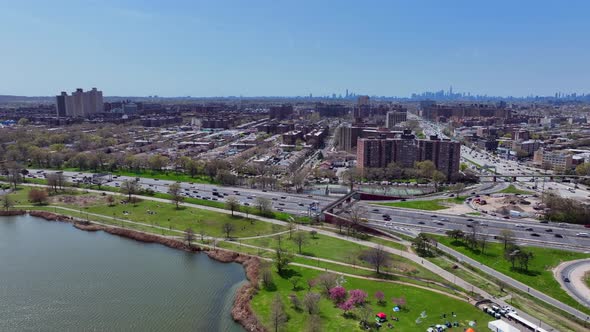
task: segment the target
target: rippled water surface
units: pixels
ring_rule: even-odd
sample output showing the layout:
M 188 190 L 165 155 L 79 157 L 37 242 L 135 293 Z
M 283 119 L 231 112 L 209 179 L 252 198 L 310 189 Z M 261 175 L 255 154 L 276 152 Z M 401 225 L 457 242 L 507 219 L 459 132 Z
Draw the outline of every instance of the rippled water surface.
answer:
M 246 278 L 243 269 L 239 264 L 224 264 L 209 259 L 206 255 L 186 253 L 155 244 L 145 244 L 100 232 L 90 233 L 75 229 L 70 224 L 48 222 L 28 216 L 0 217 L 0 331 L 244 331 L 241 327 L 231 320 L 230 310 L 236 290 Z

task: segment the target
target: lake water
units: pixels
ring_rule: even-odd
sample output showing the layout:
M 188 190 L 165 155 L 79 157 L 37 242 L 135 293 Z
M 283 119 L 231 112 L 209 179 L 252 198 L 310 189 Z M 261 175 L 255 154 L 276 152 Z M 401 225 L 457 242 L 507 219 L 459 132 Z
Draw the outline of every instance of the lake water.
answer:
M 242 327 L 232 321 L 230 313 L 236 289 L 245 281 L 245 274 L 241 265 L 235 263 L 225 264 L 210 259 L 204 254 L 194 254 L 172 249 L 156 244 L 146 244 L 100 232 L 86 232 L 75 229 L 71 224 L 50 222 L 28 216 L 0 217 L 0 331 L 232 331 L 244 331 Z

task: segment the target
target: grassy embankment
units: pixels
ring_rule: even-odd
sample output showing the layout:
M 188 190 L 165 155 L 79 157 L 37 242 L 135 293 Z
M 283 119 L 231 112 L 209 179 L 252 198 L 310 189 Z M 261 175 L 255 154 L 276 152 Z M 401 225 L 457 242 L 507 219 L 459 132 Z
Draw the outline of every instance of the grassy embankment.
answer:
M 529 195 L 533 194 L 533 192 L 519 189 L 515 187 L 515 186 L 511 184 L 506 188 L 498 192 L 499 193 L 512 194 L 525 195 Z
M 109 224 L 122 224 L 114 221 L 108 217 L 127 220 L 153 226 L 156 233 L 162 233 L 157 227 L 183 231 L 190 227 L 196 233 L 204 232 L 207 236 L 220 237 L 226 236 L 221 227 L 226 223 L 232 224 L 234 229 L 230 235 L 234 237 L 248 237 L 282 231 L 287 228 L 282 226 L 247 218 L 201 209 L 185 207 L 176 208 L 173 204 L 146 200 L 142 200 L 133 204 L 122 203 L 124 197 L 116 195 L 116 203 L 110 207 L 106 200 L 106 196 L 97 194 L 72 191 L 65 195 L 59 194 L 49 198 L 50 206 L 37 206 L 33 209 L 54 211 L 62 214 L 92 219 L 96 217 L 105 216 L 100 221 L 109 218 Z M 25 187 L 10 195 L 16 205 L 31 205 L 27 197 L 30 187 Z M 56 209 L 55 206 L 75 210 L 71 211 L 61 209 Z M 176 232 L 170 234 L 182 235 Z M 99 216 L 90 216 L 94 214 Z
M 468 248 L 464 242 L 460 240 L 456 240 L 443 236 L 433 235 L 439 242 L 479 262 L 532 287 L 579 310 L 590 313 L 590 309 L 583 306 L 565 292 L 554 277 L 552 269 L 562 262 L 590 257 L 590 255 L 581 253 L 549 248 L 533 247 L 522 247 L 533 253 L 533 258 L 530 263 L 528 271 L 523 271 L 517 268 L 513 269 L 510 262 L 504 259 L 503 252 L 503 245 L 499 243 L 488 243 L 485 253 L 482 253 L 478 250 L 472 250 Z
M 465 201 L 466 197 L 463 196 L 459 197 L 444 199 L 422 200 L 406 201 L 383 203 L 376 203 L 376 205 L 381 205 L 385 206 L 394 207 L 414 209 L 432 211 L 441 210 L 449 208 L 453 204 L 461 204 Z

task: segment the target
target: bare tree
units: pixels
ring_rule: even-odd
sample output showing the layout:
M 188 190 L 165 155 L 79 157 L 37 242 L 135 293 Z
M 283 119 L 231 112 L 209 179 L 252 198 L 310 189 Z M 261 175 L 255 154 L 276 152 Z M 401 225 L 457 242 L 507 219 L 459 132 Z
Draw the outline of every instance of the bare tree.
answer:
M 232 233 L 235 229 L 235 226 L 231 223 L 227 222 L 222 225 L 222 231 L 226 234 L 226 238 L 231 238 L 231 231 Z
M 132 195 L 136 194 L 138 190 L 138 186 L 136 181 L 131 180 L 127 180 L 122 183 L 120 190 L 122 194 L 128 195 L 128 201 L 132 203 Z
M 12 200 L 8 194 L 4 194 L 2 197 L 2 206 L 7 212 L 13 205 Z
M 174 183 L 168 186 L 168 193 L 171 197 L 171 201 L 175 204 L 177 210 L 179 208 L 179 204 L 184 200 L 184 196 L 182 194 L 182 189 L 179 183 Z
M 302 305 L 301 301 L 297 295 L 298 294 L 293 293 L 289 295 L 289 299 L 292 305 L 293 309 L 294 309 L 297 311 L 301 311 L 301 307 Z
M 458 197 L 465 188 L 465 184 L 463 183 L 458 183 L 450 187 L 450 191 L 452 192 Z
M 361 172 L 356 168 L 351 168 L 347 170 L 346 170 L 342 175 L 344 182 L 348 184 L 351 192 L 354 190 L 354 186 L 355 182 L 360 180 L 361 178 Z
M 295 231 L 296 226 L 294 222 L 294 218 L 291 216 L 288 218 L 287 225 L 289 233 L 289 239 L 292 239 L 292 233 L 294 229 Z
M 238 199 L 232 196 L 233 197 L 229 197 L 226 201 L 226 209 L 229 209 L 231 212 L 233 218 L 234 215 L 234 211 L 239 211 L 240 209 L 240 203 Z
M 390 256 L 384 249 L 383 245 L 378 245 L 377 247 L 369 249 L 363 253 L 362 258 L 367 262 L 372 265 L 375 270 L 377 274 L 380 274 L 381 268 L 390 264 L 391 260 Z
M 327 294 L 331 288 L 335 287 L 337 283 L 337 275 L 330 273 L 326 272 L 317 277 L 317 284 L 321 286 L 324 292 Z
M 194 241 L 195 237 L 194 231 L 190 227 L 186 229 L 184 233 L 184 238 L 190 248 L 192 242 Z
M 320 294 L 311 292 L 308 292 L 304 297 L 303 304 L 307 311 L 310 315 L 315 315 L 319 313 L 319 303 L 321 298 Z
M 284 305 L 282 301 L 279 293 L 277 293 L 273 299 L 271 309 L 271 321 L 274 331 L 277 332 L 283 327 L 286 322 L 288 318 L 285 312 Z
M 265 215 L 270 215 L 272 212 L 272 201 L 267 198 L 261 197 L 257 197 L 255 203 L 256 205 L 259 210 L 260 214 Z
M 8 165 L 7 169 L 8 173 L 8 182 L 12 185 L 13 189 L 16 189 L 17 185 L 22 181 L 22 176 L 21 171 L 22 167 L 15 163 L 11 163 L 13 164 Z
M 58 189 L 58 182 L 57 173 L 50 173 L 46 175 L 46 180 L 48 187 L 54 191 L 54 193 L 57 193 Z
M 350 221 L 348 224 L 347 232 L 349 236 L 352 229 L 358 229 L 361 223 L 366 221 L 367 219 L 368 212 L 366 208 L 362 206 L 357 204 L 353 204 L 347 211 L 347 216 L 349 217 Z
M 432 173 L 432 182 L 433 182 L 435 186 L 435 190 L 438 191 L 438 188 L 440 184 L 447 180 L 447 176 L 443 173 L 442 172 L 437 170 Z
M 271 265 L 267 262 L 263 262 L 261 265 L 261 279 L 262 283 L 265 288 L 270 288 L 273 284 L 273 277 L 271 269 Z
M 305 233 L 303 232 L 298 232 L 294 234 L 293 240 L 298 247 L 298 250 L 299 254 L 302 254 L 302 247 L 307 241 L 307 237 Z
M 502 242 L 504 246 L 504 250 L 506 250 L 506 249 L 514 244 L 515 238 L 514 232 L 508 229 L 502 229 L 499 235 Z

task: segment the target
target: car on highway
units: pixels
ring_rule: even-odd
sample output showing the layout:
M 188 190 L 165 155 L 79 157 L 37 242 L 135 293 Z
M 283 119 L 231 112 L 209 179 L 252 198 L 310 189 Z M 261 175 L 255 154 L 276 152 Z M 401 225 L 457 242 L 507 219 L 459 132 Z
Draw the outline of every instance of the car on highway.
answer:
M 545 232 L 553 232 L 553 230 L 551 229 L 545 229 Z
M 532 228 L 526 228 L 525 231 L 534 231 L 534 229 Z
M 576 236 L 581 237 L 587 238 L 590 237 L 590 235 L 589 234 L 584 232 L 579 232 L 581 233 L 577 233 Z
M 569 278 L 564 276 L 563 279 L 564 282 L 569 283 L 570 281 L 570 279 Z
M 559 234 L 554 234 L 554 237 L 559 238 L 563 238 L 563 235 Z
M 540 237 L 540 235 L 536 233 L 531 233 L 530 235 L 534 237 Z
M 418 224 L 424 225 L 425 223 L 423 221 L 419 221 Z
M 474 221 L 472 218 L 470 218 L 468 219 L 466 220 L 472 222 Z
M 438 216 L 436 215 L 431 215 L 432 218 L 436 218 Z
M 441 222 L 437 222 L 437 225 L 442 226 L 444 226 L 444 223 Z

